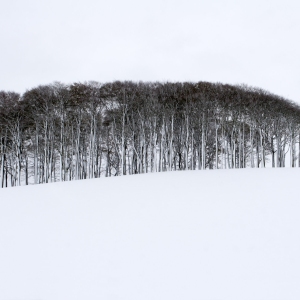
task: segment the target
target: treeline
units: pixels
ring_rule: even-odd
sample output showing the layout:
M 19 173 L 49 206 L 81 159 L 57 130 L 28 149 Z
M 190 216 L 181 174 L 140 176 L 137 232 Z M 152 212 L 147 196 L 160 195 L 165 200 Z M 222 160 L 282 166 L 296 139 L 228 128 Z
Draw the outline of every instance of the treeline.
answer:
M 273 167 L 285 167 L 286 162 L 292 167 L 300 166 L 300 108 L 293 103 L 263 90 L 242 86 L 236 86 L 203 82 L 195 83 L 138 83 L 117 81 L 103 84 L 94 82 L 66 85 L 58 83 L 36 87 L 25 92 L 22 96 L 13 92 L 0 91 L 0 175 L 2 187 L 82 179 L 109 176 L 178 170 L 260 167 L 264 167 L 268 164 Z

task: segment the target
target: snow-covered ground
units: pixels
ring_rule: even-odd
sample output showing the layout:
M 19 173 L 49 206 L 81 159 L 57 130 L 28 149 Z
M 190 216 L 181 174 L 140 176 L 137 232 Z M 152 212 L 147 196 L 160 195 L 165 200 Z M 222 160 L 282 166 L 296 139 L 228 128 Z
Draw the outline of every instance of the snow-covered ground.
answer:
M 4 189 L 0 190 L 0 300 L 94 300 L 98 299 L 143 300 L 206 300 L 210 299 L 247 300 L 300 299 L 300 169 L 262 169 L 191 171 L 140 175 L 69 182 Z

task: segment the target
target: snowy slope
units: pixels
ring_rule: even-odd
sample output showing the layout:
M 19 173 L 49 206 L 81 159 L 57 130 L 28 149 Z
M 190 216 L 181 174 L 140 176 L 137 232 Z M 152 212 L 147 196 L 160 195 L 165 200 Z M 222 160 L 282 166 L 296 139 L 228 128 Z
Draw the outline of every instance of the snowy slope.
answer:
M 90 300 L 99 299 L 150 300 L 191 300 L 226 299 L 230 300 L 263 299 L 300 299 L 300 212 L 299 169 L 245 169 L 237 170 L 190 171 L 129 176 L 4 189 L 0 190 L 0 299 L 53 300 Z

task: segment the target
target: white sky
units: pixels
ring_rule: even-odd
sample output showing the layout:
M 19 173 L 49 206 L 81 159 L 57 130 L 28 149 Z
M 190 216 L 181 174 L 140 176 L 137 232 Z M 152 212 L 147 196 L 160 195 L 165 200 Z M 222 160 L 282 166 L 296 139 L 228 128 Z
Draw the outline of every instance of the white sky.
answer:
M 134 0 L 125 1 L 117 0 L 102 1 L 88 0 L 0 0 L 0 89 L 22 92 L 32 87 L 57 81 L 68 82 L 93 80 L 104 82 L 113 80 L 174 81 L 207 81 L 229 83 L 244 83 L 266 89 L 300 103 L 300 42 L 299 38 L 300 28 L 300 0 L 259 0 L 226 0 L 222 1 L 202 0 L 171 1 L 167 0 L 138 1 Z

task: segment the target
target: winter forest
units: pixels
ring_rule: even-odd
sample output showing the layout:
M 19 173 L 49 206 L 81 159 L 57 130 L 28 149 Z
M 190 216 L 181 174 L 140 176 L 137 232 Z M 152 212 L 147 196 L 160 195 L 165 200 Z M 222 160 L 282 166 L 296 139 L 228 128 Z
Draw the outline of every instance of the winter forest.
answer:
M 226 84 L 202 82 L 197 83 L 123 82 L 118 81 L 104 84 L 95 82 L 67 84 L 57 83 L 35 87 L 27 91 L 22 95 L 12 92 L 0 91 L 0 168 L 1 188 L 5 187 L 73 180 L 154 172 L 184 170 L 280 167 L 300 167 L 300 108 L 294 103 L 263 90 L 242 85 L 236 86 Z

